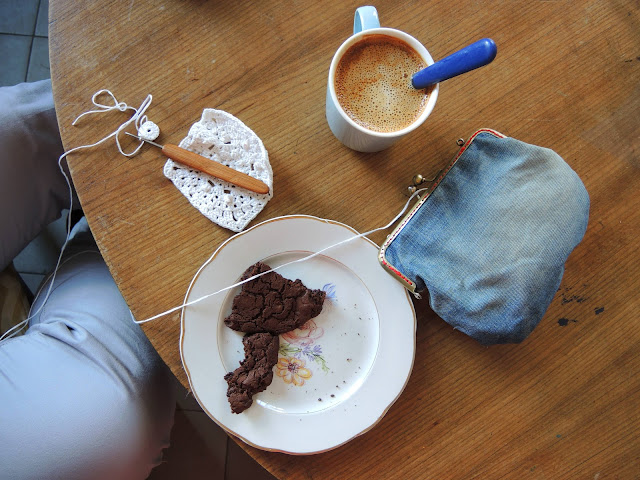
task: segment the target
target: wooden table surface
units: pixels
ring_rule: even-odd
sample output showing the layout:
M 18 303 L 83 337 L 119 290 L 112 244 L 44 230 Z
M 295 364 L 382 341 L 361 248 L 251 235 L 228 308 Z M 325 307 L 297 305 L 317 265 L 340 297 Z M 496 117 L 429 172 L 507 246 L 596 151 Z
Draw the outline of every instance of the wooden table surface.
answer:
M 492 37 L 498 45 L 497 59 L 489 66 L 443 83 L 434 113 L 421 128 L 382 153 L 362 154 L 345 149 L 329 132 L 324 113 L 327 70 L 334 51 L 350 33 L 357 3 L 351 1 L 235 2 L 189 0 L 88 1 L 50 0 L 51 76 L 62 138 L 66 149 L 98 140 L 115 129 L 127 117 L 115 111 L 70 125 L 77 115 L 89 109 L 92 93 L 107 87 L 121 100 L 137 108 L 148 93 L 154 98 L 147 115 L 162 128 L 161 142 L 178 142 L 207 107 L 224 110 L 240 118 L 263 139 L 274 171 L 274 197 L 250 225 L 281 215 L 306 214 L 337 220 L 362 231 L 387 223 L 406 201 L 404 193 L 415 173 L 429 174 L 443 166 L 457 150 L 456 140 L 484 127 L 557 151 L 581 177 L 591 197 L 590 222 L 585 238 L 570 256 L 559 291 L 537 329 L 522 344 L 484 347 L 448 326 L 430 310 L 427 300 L 415 301 L 418 322 L 416 363 L 404 393 L 375 428 L 336 450 L 304 458 L 243 447 L 278 479 L 343 479 L 372 477 L 389 479 L 636 478 L 640 475 L 640 257 L 639 250 L 640 8 L 638 1 L 570 0 L 474 0 L 378 3 L 382 25 L 403 29 L 423 42 L 436 60 L 480 38 Z M 180 304 L 197 269 L 231 233 L 199 214 L 162 174 L 164 158 L 150 146 L 131 159 L 119 155 L 113 142 L 68 156 L 71 170 L 86 217 L 113 275 L 137 319 L 146 318 Z M 148 337 L 183 384 L 188 384 L 179 356 L 179 312 L 143 326 Z M 379 245 L 387 234 L 380 232 L 371 237 Z

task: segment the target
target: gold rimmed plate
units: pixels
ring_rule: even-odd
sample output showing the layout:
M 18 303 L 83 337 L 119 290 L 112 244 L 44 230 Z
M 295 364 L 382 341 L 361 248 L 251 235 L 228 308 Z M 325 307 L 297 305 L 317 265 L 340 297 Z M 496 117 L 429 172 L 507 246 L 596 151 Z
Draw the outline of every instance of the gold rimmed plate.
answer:
M 181 321 L 181 358 L 194 395 L 205 412 L 225 430 L 257 448 L 294 454 L 311 454 L 330 450 L 369 430 L 380 420 L 404 389 L 413 365 L 416 321 L 412 302 L 407 291 L 380 266 L 377 259 L 378 247 L 366 238 L 357 238 L 304 261 L 290 263 L 358 234 L 352 228 L 340 223 L 315 217 L 299 215 L 275 218 L 261 223 L 223 243 L 197 273 L 187 292 L 186 303 L 236 283 L 245 269 L 260 260 L 274 268 L 283 265 L 277 272 L 293 280 L 299 277 L 308 288 L 325 290 L 327 294 L 322 313 L 299 329 L 280 336 L 280 350 L 272 384 L 265 391 L 254 396 L 254 404 L 241 414 L 233 414 L 227 401 L 224 375 L 238 366 L 243 357 L 242 334 L 226 327 L 222 321 L 231 311 L 232 299 L 240 291 L 239 287 L 209 297 L 184 309 Z

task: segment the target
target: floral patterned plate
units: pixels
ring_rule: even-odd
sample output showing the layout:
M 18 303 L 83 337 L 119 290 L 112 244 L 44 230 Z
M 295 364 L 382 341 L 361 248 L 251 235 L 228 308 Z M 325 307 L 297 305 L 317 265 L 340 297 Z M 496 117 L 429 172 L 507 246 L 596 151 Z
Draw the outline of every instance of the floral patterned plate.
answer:
M 412 368 L 415 349 L 415 313 L 408 292 L 380 266 L 377 259 L 378 247 L 366 238 L 358 238 L 310 259 L 284 266 L 277 272 L 290 279 L 300 278 L 307 287 L 325 289 L 327 296 L 322 313 L 297 330 L 280 336 L 279 358 L 272 383 L 265 391 L 254 396 L 254 404 L 241 414 L 232 414 L 226 396 L 227 385 L 223 376 L 237 367 L 243 358 L 242 334 L 231 330 L 222 321 L 231 311 L 232 299 L 240 291 L 239 287 L 209 297 L 184 309 L 181 324 L 181 357 L 193 393 L 205 412 L 225 430 L 257 448 L 294 454 L 310 454 L 330 450 L 369 430 L 379 421 L 404 389 Z M 186 303 L 236 283 L 244 270 L 259 260 L 275 268 L 358 234 L 353 229 L 340 223 L 308 216 L 288 216 L 268 220 L 232 237 L 221 246 L 197 273 L 187 293 Z

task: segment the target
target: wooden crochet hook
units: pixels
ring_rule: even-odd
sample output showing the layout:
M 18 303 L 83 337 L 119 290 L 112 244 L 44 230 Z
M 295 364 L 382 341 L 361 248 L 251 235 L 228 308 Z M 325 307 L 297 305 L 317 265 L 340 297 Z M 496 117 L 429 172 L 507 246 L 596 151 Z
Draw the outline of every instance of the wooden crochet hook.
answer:
M 270 188 L 263 182 L 255 178 L 207 158 L 173 144 L 167 144 L 163 146 L 152 141 L 146 140 L 128 132 L 124 132 L 127 134 L 161 149 L 163 153 L 169 158 L 177 162 L 238 186 L 259 194 L 267 194 Z

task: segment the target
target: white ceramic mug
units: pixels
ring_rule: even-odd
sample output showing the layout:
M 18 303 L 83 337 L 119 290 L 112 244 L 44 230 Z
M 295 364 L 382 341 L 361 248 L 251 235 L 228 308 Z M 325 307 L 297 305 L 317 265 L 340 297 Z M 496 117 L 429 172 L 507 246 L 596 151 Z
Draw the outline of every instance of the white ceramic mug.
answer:
M 383 150 L 408 133 L 412 131 L 422 124 L 433 110 L 438 96 L 439 84 L 435 84 L 429 95 L 425 109 L 413 123 L 403 129 L 391 132 L 379 132 L 368 129 L 358 124 L 349 117 L 339 103 L 337 97 L 335 87 L 335 75 L 338 64 L 345 52 L 353 45 L 366 35 L 381 34 L 397 38 L 403 41 L 419 54 L 428 66 L 435 63 L 425 47 L 413 37 L 401 31 L 390 28 L 381 28 L 376 9 L 372 6 L 366 6 L 356 9 L 354 20 L 354 34 L 345 41 L 335 53 L 329 70 L 326 103 L 326 117 L 330 128 L 334 135 L 346 146 L 357 151 L 366 152 L 375 152 Z

